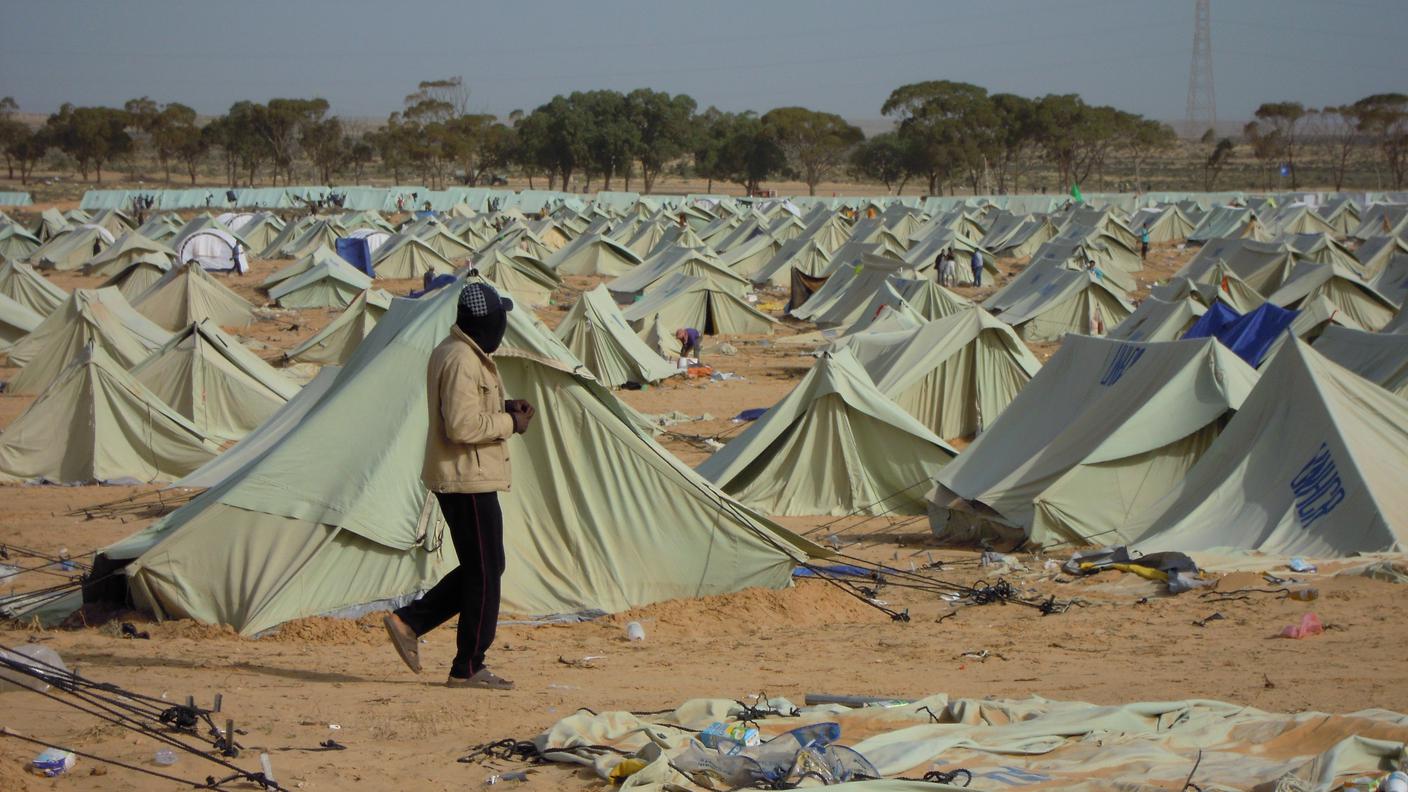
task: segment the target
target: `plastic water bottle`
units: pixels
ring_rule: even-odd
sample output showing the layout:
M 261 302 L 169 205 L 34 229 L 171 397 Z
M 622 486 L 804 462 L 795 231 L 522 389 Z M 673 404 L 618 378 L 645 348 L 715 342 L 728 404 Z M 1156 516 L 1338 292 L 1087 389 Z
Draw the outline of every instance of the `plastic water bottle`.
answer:
M 153 761 L 156 765 L 163 766 L 171 766 L 175 764 L 177 760 L 175 753 L 168 749 L 160 749 L 154 753 Z
M 514 771 L 500 774 L 493 774 L 487 777 L 484 782 L 485 786 L 508 782 L 523 782 L 527 780 L 527 773 L 524 771 Z
M 73 563 L 71 560 L 68 548 L 65 547 L 60 549 L 59 553 L 60 565 L 60 569 L 64 571 L 71 571 L 75 568 Z
M 265 780 L 269 782 L 275 782 L 275 777 L 273 772 L 270 758 L 267 753 L 261 753 L 259 759 L 262 772 Z
M 645 638 L 645 632 L 641 624 L 637 621 L 633 621 L 627 624 L 626 632 L 628 640 L 634 642 L 643 641 Z
M 1303 601 L 1310 601 L 1318 599 L 1319 595 L 1318 589 L 1313 587 L 1305 587 L 1291 590 L 1289 597 L 1294 600 Z
M 1379 785 L 1379 792 L 1408 792 L 1408 774 L 1403 771 L 1394 771 L 1382 780 Z

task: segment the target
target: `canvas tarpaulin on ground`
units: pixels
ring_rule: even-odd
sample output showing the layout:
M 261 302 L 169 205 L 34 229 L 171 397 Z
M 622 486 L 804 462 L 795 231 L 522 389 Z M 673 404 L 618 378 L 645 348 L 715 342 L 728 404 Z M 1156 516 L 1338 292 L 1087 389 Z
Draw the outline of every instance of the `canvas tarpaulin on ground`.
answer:
M 994 789 L 1067 790 L 1097 792 L 1150 788 L 1179 789 L 1188 781 L 1208 790 L 1332 789 L 1357 776 L 1381 776 L 1404 763 L 1408 716 L 1380 709 L 1338 715 L 1315 712 L 1276 713 L 1210 699 L 1104 705 L 1042 699 L 961 699 L 939 694 L 909 703 L 851 709 L 831 704 L 797 709 L 780 697 L 759 701 L 757 705 L 789 714 L 755 719 L 765 742 L 806 726 L 831 723 L 840 731 L 834 743 L 857 751 L 887 781 L 854 781 L 824 788 L 848 792 L 919 792 L 923 790 Z M 763 777 L 749 784 L 748 773 L 769 770 L 789 776 L 798 741 L 787 737 L 785 759 L 748 763 L 731 762 L 725 753 L 702 748 L 696 734 L 714 722 L 735 723 L 747 718 L 739 701 L 698 699 L 658 715 L 581 711 L 560 720 L 533 740 L 547 760 L 585 766 L 606 780 L 626 757 L 641 758 L 646 766 L 626 779 L 619 788 L 633 792 L 656 792 L 697 786 L 681 769 L 745 767 L 743 777 L 728 783 L 712 778 L 712 788 L 773 783 Z M 917 781 L 928 771 L 968 770 L 971 779 L 959 774 L 950 785 Z M 767 756 L 765 750 L 744 750 L 744 756 Z

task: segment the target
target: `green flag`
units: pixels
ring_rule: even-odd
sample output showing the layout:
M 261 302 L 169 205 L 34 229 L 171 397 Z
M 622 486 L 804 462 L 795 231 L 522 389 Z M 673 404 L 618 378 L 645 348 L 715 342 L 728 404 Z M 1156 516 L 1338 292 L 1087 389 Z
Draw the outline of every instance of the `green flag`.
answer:
M 1071 188 L 1071 195 L 1077 203 L 1083 203 L 1083 197 L 1078 184 L 1073 184 Z

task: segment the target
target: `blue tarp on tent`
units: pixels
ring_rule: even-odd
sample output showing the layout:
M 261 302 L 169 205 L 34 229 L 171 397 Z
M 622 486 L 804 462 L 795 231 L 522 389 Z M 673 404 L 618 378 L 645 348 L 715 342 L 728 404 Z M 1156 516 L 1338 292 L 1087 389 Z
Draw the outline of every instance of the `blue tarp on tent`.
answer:
M 1191 339 L 1214 337 L 1225 327 L 1241 318 L 1241 314 L 1221 301 L 1217 301 L 1186 331 L 1182 338 Z
M 1282 308 L 1269 303 L 1265 304 L 1212 332 L 1194 336 L 1197 324 L 1186 333 L 1184 338 L 1214 337 L 1252 366 L 1259 366 L 1278 337 L 1288 328 L 1298 312 Z M 1211 308 L 1204 318 L 1214 312 Z M 1214 309 L 1222 303 L 1214 303 Z
M 371 277 L 376 277 L 373 267 L 369 245 L 365 238 L 356 238 L 344 237 L 336 240 L 336 251 L 338 255 L 360 271 Z

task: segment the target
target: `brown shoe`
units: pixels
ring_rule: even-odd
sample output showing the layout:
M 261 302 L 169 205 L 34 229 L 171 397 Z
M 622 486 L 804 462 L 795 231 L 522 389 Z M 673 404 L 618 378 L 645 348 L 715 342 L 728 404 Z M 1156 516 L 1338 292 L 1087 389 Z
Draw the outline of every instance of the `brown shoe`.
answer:
M 483 668 L 468 678 L 451 676 L 447 679 L 446 686 L 452 688 L 470 688 L 500 690 L 512 690 L 515 686 L 512 681 L 499 677 L 487 668 Z
M 422 668 L 419 657 L 417 636 L 394 612 L 384 616 L 383 622 L 393 645 L 400 657 L 410 670 L 417 674 L 421 672 Z

